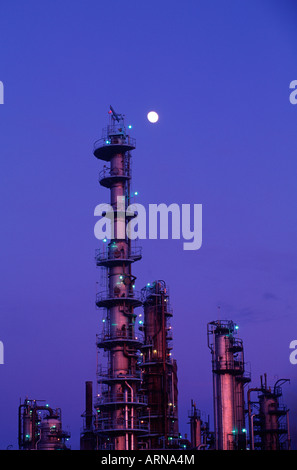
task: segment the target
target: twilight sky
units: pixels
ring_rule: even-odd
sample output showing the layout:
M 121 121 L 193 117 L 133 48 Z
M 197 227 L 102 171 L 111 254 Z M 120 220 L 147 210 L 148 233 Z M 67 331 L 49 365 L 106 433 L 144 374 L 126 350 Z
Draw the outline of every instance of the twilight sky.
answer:
M 96 379 L 96 334 L 101 330 L 101 312 L 95 308 L 95 296 L 101 276 L 94 263 L 94 253 L 101 243 L 94 236 L 94 209 L 97 204 L 109 201 L 109 193 L 96 182 L 102 165 L 92 154 L 93 144 L 107 123 L 110 104 L 132 124 L 137 147 L 133 154 L 133 189 L 139 193 L 137 201 L 147 207 L 151 203 L 203 204 L 203 244 L 199 251 L 183 251 L 182 240 L 142 240 L 143 259 L 133 267 L 137 289 L 156 279 L 163 279 L 169 285 L 173 310 L 174 354 L 178 364 L 180 432 L 189 434 L 187 411 L 193 398 L 206 419 L 209 414 L 213 430 L 211 359 L 207 345 L 206 324 L 219 317 L 237 322 L 252 376 L 252 386 L 259 386 L 261 374 L 267 373 L 270 386 L 279 378 L 290 378 L 290 384 L 283 385 L 284 403 L 289 406 L 293 444 L 297 449 L 297 366 L 289 362 L 289 343 L 297 338 L 297 288 L 296 151 L 297 107 L 289 102 L 289 83 L 296 79 L 297 7 L 293 0 L 158 1 L 32 0 L 2 0 L 0 8 L 0 79 L 4 85 L 4 105 L 0 105 L 0 153 L 1 246 L 0 339 L 4 345 L 4 364 L 0 366 L 0 450 L 10 445 L 17 450 L 17 414 L 20 398 L 44 399 L 53 407 L 62 408 L 63 428 L 71 430 L 71 448 L 78 449 L 84 402 L 84 381 Z M 149 110 L 158 111 L 160 118 L 157 124 L 150 124 L 145 117 Z

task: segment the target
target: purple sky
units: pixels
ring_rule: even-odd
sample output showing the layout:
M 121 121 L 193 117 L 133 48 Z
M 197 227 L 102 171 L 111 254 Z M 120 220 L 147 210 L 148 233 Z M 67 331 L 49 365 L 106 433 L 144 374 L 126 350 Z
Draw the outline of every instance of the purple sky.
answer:
M 0 108 L 1 285 L 0 298 L 0 337 L 5 349 L 5 364 L 0 366 L 0 448 L 17 447 L 17 413 L 20 398 L 45 399 L 53 407 L 62 408 L 63 427 L 71 430 L 71 447 L 77 450 L 84 406 L 84 385 L 86 380 L 95 380 L 96 366 L 95 336 L 101 329 L 101 314 L 95 307 L 95 295 L 100 275 L 94 264 L 94 251 L 102 245 L 94 236 L 94 209 L 97 204 L 109 201 L 109 192 L 98 185 L 97 178 L 102 165 L 92 154 L 93 144 L 106 124 L 110 104 L 132 124 L 138 148 L 133 152 L 133 188 L 139 192 L 138 202 L 146 206 L 151 203 L 203 204 L 203 246 L 196 252 L 182 250 L 182 240 L 143 240 L 143 259 L 134 266 L 137 290 L 154 279 L 164 279 L 169 286 L 174 314 L 174 355 L 178 363 L 180 432 L 189 433 L 187 413 L 192 398 L 212 424 L 212 385 L 210 352 L 207 347 L 206 324 L 219 316 L 239 323 L 238 336 L 244 340 L 246 360 L 251 363 L 252 386 L 259 386 L 261 374 L 267 373 L 271 386 L 279 378 L 289 378 L 292 382 L 283 386 L 284 402 L 291 410 L 291 431 L 297 448 L 297 367 L 289 363 L 289 343 L 297 338 L 296 317 L 297 295 L 296 151 L 297 107 L 289 102 L 289 83 L 296 79 L 297 7 L 294 1 L 259 0 L 199 1 L 109 1 L 5 0 L 0 5 L 0 80 L 4 83 L 5 102 Z M 153 109 L 159 113 L 159 123 L 151 125 L 145 115 Z

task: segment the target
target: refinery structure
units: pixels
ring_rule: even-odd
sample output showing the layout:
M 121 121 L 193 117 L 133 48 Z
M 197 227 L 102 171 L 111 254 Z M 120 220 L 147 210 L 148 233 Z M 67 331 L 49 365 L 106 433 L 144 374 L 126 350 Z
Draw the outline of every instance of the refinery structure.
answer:
M 141 260 L 143 250 L 129 236 L 129 222 L 138 215 L 132 210 L 127 210 L 134 203 L 131 188 L 131 153 L 137 146 L 125 124 L 123 115 L 117 113 L 110 106 L 108 126 L 103 130 L 102 138 L 94 144 L 94 156 L 104 164 L 99 174 L 99 184 L 109 192 L 110 200 L 102 217 L 113 222 L 112 237 L 104 239 L 103 248 L 96 251 L 95 262 L 103 273 L 101 287 L 96 297 L 96 305 L 103 315 L 102 330 L 95 339 L 100 357 L 97 366 L 97 383 L 85 381 L 85 405 L 80 443 L 80 450 L 148 450 L 152 449 L 209 450 L 290 450 L 289 411 L 282 402 L 282 385 L 289 380 L 282 379 L 269 386 L 266 375 L 260 378 L 260 387 L 250 388 L 251 376 L 246 367 L 243 342 L 237 336 L 237 325 L 231 320 L 211 320 L 207 326 L 207 345 L 213 380 L 213 423 L 203 421 L 201 412 L 193 400 L 188 414 L 189 436 L 182 438 L 179 431 L 178 398 L 178 365 L 173 352 L 173 331 L 171 322 L 173 315 L 168 287 L 165 281 L 157 278 L 138 290 L 132 264 Z M 19 406 L 19 418 L 18 441 L 20 450 L 68 450 L 67 441 L 71 435 L 62 430 L 61 411 L 50 409 L 47 404 L 26 398 Z

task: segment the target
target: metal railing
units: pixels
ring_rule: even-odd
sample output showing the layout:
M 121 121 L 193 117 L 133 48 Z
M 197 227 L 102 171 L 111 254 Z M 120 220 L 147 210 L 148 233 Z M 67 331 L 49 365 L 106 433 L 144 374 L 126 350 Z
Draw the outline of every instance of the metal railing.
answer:
M 285 422 L 277 421 L 277 423 L 273 426 L 265 426 L 265 423 L 262 416 L 261 415 L 257 415 L 254 419 L 254 430 L 255 434 L 262 435 L 266 433 L 286 433 L 288 429 L 287 423 Z
M 110 136 L 104 137 L 95 141 L 94 146 L 94 151 L 102 147 L 106 147 L 112 145 L 123 145 L 128 146 L 134 148 L 136 147 L 136 139 L 131 137 L 122 135 L 123 136 L 117 135 L 115 136 Z
M 131 393 L 126 393 L 128 394 L 123 393 L 113 394 L 110 393 L 106 394 L 102 394 L 102 396 L 96 398 L 95 407 L 98 406 L 105 404 L 114 403 L 121 403 L 126 404 L 124 403 L 138 404 L 147 405 L 148 401 L 148 400 L 147 396 L 136 394 L 132 395 Z
M 134 300 L 141 303 L 141 297 L 140 292 L 136 291 L 133 288 L 133 291 L 120 293 L 122 292 L 117 293 L 113 292 L 112 294 L 108 291 L 102 291 L 96 294 L 96 302 L 98 303 L 106 301 L 120 300 L 122 299 L 124 300 L 129 299 Z
M 115 261 L 113 260 L 129 259 L 134 261 L 140 259 L 142 255 L 142 247 L 133 247 L 128 253 L 126 256 L 123 250 L 118 250 L 117 248 L 113 249 L 97 249 L 95 253 L 95 257 L 96 263 L 105 262 L 109 260 Z
M 136 341 L 140 341 L 139 337 L 134 335 L 136 334 L 135 333 L 130 331 L 127 331 L 127 329 L 117 329 L 116 331 L 112 333 L 108 333 L 104 332 L 96 335 L 97 339 L 97 343 L 98 342 L 110 341 L 120 339 Z
M 244 363 L 240 361 L 226 361 L 214 360 L 216 361 L 212 361 L 213 369 L 213 371 L 231 371 L 229 372 L 236 371 L 243 372 L 244 370 Z
M 163 364 L 164 362 L 165 361 L 161 358 L 154 355 L 150 356 L 152 357 L 141 356 L 140 368 L 141 367 L 146 365 Z M 165 363 L 168 365 L 173 366 L 175 361 L 171 356 L 167 357 Z
M 126 420 L 123 418 L 117 418 L 115 419 L 109 419 L 105 420 L 105 419 L 101 420 L 99 419 L 96 424 L 96 429 L 97 431 L 104 430 L 104 431 L 109 430 L 115 430 L 113 431 L 122 430 L 141 430 L 145 431 L 148 430 L 148 424 L 146 421 L 142 421 L 138 419 L 132 419 Z

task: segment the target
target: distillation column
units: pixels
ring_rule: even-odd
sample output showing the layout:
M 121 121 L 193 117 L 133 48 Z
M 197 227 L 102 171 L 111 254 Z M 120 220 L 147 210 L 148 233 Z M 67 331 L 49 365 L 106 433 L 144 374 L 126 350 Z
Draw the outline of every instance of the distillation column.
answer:
M 261 387 L 257 388 L 250 388 L 247 393 L 248 399 L 249 433 L 251 450 L 290 450 L 291 444 L 289 425 L 289 409 L 284 405 L 280 404 L 280 400 L 282 396 L 282 385 L 290 379 L 279 379 L 275 384 L 273 388 L 267 386 L 267 377 L 264 373 L 264 384 L 261 377 Z M 254 392 L 258 393 L 258 400 L 252 400 L 252 394 Z
M 210 322 L 208 325 L 208 346 L 211 350 L 212 358 L 213 386 L 215 438 L 217 450 L 229 450 L 242 449 L 246 448 L 247 437 L 245 425 L 244 392 L 244 386 L 251 378 L 245 375 L 243 353 L 243 348 L 242 341 L 233 337 L 238 327 L 231 321 L 219 321 Z
M 168 290 L 164 281 L 154 281 L 142 289 L 143 310 L 144 314 L 143 321 L 139 320 L 141 324 L 140 329 L 144 331 L 144 343 L 142 349 L 143 390 L 148 399 L 148 407 L 146 411 L 150 427 L 150 432 L 144 439 L 147 443 L 149 448 L 153 449 L 174 447 L 179 436 L 178 429 L 178 402 L 177 379 L 177 366 L 176 361 L 172 359 L 171 352 L 172 329 L 170 324 L 170 320 L 172 313 L 169 304 L 169 299 Z
M 145 431 L 145 424 L 138 419 L 138 409 L 144 404 L 137 391 L 141 378 L 137 363 L 137 352 L 142 344 L 135 334 L 135 319 L 134 308 L 141 305 L 141 301 L 135 290 L 135 278 L 131 272 L 131 264 L 141 258 L 141 252 L 131 248 L 131 241 L 127 235 L 127 223 L 134 214 L 128 214 L 127 208 L 130 202 L 130 181 L 131 177 L 130 162 L 130 153 L 135 147 L 135 140 L 127 135 L 123 116 L 115 113 L 111 106 L 110 113 L 110 122 L 107 129 L 103 130 L 103 138 L 95 143 L 94 152 L 95 157 L 109 163 L 109 167 L 105 166 L 99 177 L 100 184 L 104 187 L 110 189 L 110 208 L 102 215 L 114 221 L 110 241 L 103 240 L 105 248 L 96 252 L 96 264 L 106 269 L 106 290 L 97 293 L 96 306 L 105 309 L 106 316 L 102 335 L 98 336 L 97 346 L 108 353 L 107 370 L 101 368 L 98 372 L 98 382 L 101 387 L 101 392 L 95 407 L 97 411 L 96 424 L 96 431 L 100 448 L 108 448 L 118 450 L 133 450 L 137 448 L 137 437 L 140 433 Z
M 192 401 L 191 402 L 191 410 L 189 413 L 190 422 L 190 426 L 191 444 L 194 449 L 198 449 L 200 447 L 201 443 L 201 422 L 200 411 L 196 408 L 196 404 Z
M 53 409 L 39 400 L 32 400 L 27 398 L 19 405 L 18 422 L 19 420 L 18 435 L 19 450 L 67 450 L 68 448 L 65 442 L 70 439 L 70 434 L 62 430 L 61 411 L 59 408 Z

